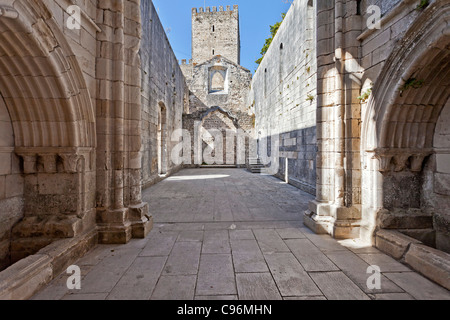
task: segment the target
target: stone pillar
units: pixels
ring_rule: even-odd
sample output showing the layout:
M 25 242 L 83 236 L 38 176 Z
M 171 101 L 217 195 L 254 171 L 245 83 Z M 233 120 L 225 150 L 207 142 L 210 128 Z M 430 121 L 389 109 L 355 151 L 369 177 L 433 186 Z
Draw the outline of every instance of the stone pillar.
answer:
M 97 69 L 97 80 L 99 84 L 99 89 L 97 103 L 98 157 L 97 168 L 97 221 L 99 228 L 99 242 L 104 243 L 126 243 L 133 237 L 145 237 L 151 229 L 152 220 L 148 213 L 148 205 L 142 202 L 140 191 L 141 187 L 140 177 L 141 167 L 139 150 L 141 145 L 140 122 L 140 66 L 137 53 L 139 49 L 141 32 L 140 13 L 140 1 L 109 0 L 99 2 L 99 10 L 103 13 L 98 15 L 101 21 L 97 21 L 103 32 L 98 35 Z
M 360 118 L 360 104 L 357 98 L 360 91 L 361 68 L 354 67 L 358 65 L 358 45 L 357 36 L 361 31 L 361 17 L 357 15 L 356 1 L 341 0 L 333 2 L 317 2 L 316 7 L 317 20 L 331 24 L 330 28 L 320 28 L 317 33 L 317 55 L 319 72 L 318 87 L 319 92 L 317 117 L 318 121 L 317 130 L 319 150 L 317 162 L 318 179 L 316 200 L 310 203 L 309 209 L 306 213 L 304 219 L 306 225 L 317 233 L 326 233 L 338 238 L 355 238 L 359 237 L 361 215 L 360 210 L 360 171 L 359 148 L 355 151 L 354 146 L 359 146 L 360 132 L 359 126 Z

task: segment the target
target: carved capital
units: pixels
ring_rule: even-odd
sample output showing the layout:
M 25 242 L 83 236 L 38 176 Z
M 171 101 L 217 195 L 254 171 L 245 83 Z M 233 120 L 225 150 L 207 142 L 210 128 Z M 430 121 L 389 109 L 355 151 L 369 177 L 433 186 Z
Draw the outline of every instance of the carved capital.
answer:
M 64 153 L 62 153 L 58 156 L 62 159 L 63 169 L 65 173 L 77 173 L 78 171 L 78 163 L 79 159 L 83 156 L 81 156 L 77 154 Z
M 17 155 L 23 159 L 23 164 L 24 174 L 33 174 L 37 172 L 37 155 L 35 154 L 19 154 Z

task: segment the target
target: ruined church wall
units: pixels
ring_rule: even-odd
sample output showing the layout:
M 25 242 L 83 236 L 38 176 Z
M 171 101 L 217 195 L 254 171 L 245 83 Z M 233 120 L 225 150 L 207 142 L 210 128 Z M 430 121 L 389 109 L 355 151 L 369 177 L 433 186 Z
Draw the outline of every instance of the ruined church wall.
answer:
M 0 270 L 8 266 L 10 262 L 9 257 L 11 228 L 23 217 L 24 198 L 23 200 L 24 181 L 21 175 L 19 158 L 14 153 L 14 137 L 13 130 L 9 114 L 3 102 L 3 99 L 0 94 Z
M 178 170 L 180 167 L 175 166 L 170 159 L 170 151 L 177 143 L 171 141 L 171 136 L 174 130 L 182 128 L 182 115 L 188 100 L 188 90 L 185 79 L 153 4 L 151 1 L 141 1 L 142 21 L 143 25 L 140 54 L 142 74 L 142 88 L 141 92 L 142 100 L 142 177 L 144 187 L 151 185 L 159 180 L 158 169 L 158 147 L 157 134 L 159 118 L 159 109 L 162 104 L 166 109 L 167 128 L 166 137 L 167 145 L 166 150 L 168 151 L 166 157 L 168 173 Z
M 286 162 L 288 166 L 289 182 L 310 193 L 315 195 L 316 185 L 316 101 L 317 69 L 316 58 L 314 8 L 308 4 L 308 0 L 295 0 L 262 62 L 253 78 L 251 94 L 249 104 L 254 104 L 256 116 L 256 134 L 260 133 L 259 138 L 280 136 L 280 151 L 278 176 L 284 179 L 286 170 Z

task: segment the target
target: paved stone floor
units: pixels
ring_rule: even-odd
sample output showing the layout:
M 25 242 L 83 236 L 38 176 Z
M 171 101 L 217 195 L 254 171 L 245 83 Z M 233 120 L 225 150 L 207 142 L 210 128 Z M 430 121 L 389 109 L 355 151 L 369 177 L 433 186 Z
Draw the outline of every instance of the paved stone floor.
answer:
M 146 239 L 132 241 L 126 245 L 99 245 L 77 263 L 82 273 L 81 290 L 68 290 L 66 284 L 68 275 L 64 273 L 33 298 L 39 300 L 69 299 L 84 300 L 123 299 L 189 300 L 196 299 L 229 300 L 330 299 L 450 299 L 449 292 L 375 249 L 352 240 L 338 242 L 327 236 L 315 235 L 303 226 L 302 214 L 313 197 L 273 177 L 256 175 L 237 169 L 190 169 L 183 171 L 144 191 L 144 198 L 149 204 L 155 219 L 155 228 Z M 367 288 L 367 268 L 371 265 L 378 265 L 382 270 L 381 290 L 371 290 Z

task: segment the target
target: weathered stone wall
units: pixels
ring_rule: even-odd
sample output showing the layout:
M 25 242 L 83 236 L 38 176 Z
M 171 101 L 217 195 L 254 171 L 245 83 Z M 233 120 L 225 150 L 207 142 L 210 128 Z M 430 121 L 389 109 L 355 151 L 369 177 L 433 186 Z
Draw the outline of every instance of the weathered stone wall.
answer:
M 233 10 L 228 6 L 224 9 L 221 5 L 217 11 L 217 7 L 207 7 L 205 11 L 201 8 L 198 9 L 194 8 L 192 12 L 192 56 L 194 64 L 201 63 L 216 55 L 220 55 L 225 57 L 238 65 L 240 64 L 240 45 L 239 22 L 239 15 L 238 6 L 234 5 Z
M 193 96 L 191 100 L 189 113 L 193 113 L 197 111 L 205 111 L 212 107 L 218 106 L 228 111 L 235 113 L 251 113 L 251 105 L 247 104 L 251 79 L 251 75 L 250 71 L 234 63 L 223 57 L 218 56 L 214 57 L 210 56 L 208 60 L 196 65 L 190 65 L 192 77 L 188 79 L 189 71 L 187 73 L 186 78 L 189 84 L 189 88 Z M 213 92 L 210 87 L 214 69 L 219 69 L 223 70 L 224 90 L 219 92 Z
M 10 264 L 10 241 L 12 228 L 23 216 L 23 194 L 24 182 L 20 170 L 20 163 L 19 159 L 14 153 L 14 138 L 12 126 L 10 118 L 2 97 L 0 95 L 0 271 Z
M 435 239 L 436 248 L 450 253 L 450 130 L 448 124 L 450 120 L 450 99 L 443 110 L 439 118 L 435 132 L 434 139 L 434 146 L 436 154 L 433 154 L 427 162 L 424 170 L 421 197 L 422 206 L 433 213 L 433 226 L 436 232 Z
M 1 40 L 6 45 L 0 52 L 0 91 L 2 102 L 2 129 L 0 217 L 1 224 L 0 237 L 0 269 L 38 250 L 57 239 L 75 236 L 94 228 L 95 218 L 95 157 L 95 123 L 93 107 L 97 91 L 95 58 L 97 50 L 96 36 L 99 30 L 93 20 L 97 17 L 96 3 L 88 2 L 80 6 L 82 16 L 79 29 L 70 30 L 67 26 L 69 16 L 66 10 L 69 4 L 61 1 L 34 2 L 30 1 L 9 1 L 8 13 L 0 20 Z
M 361 94 L 372 88 L 374 105 L 382 105 L 387 86 L 397 91 L 389 104 L 393 104 L 403 112 L 394 115 L 386 110 L 374 112 L 369 106 L 369 100 L 362 104 L 362 150 L 364 170 L 362 172 L 362 197 L 363 201 L 362 214 L 363 235 L 372 233 L 365 231 L 375 229 L 378 223 L 373 220 L 380 208 L 386 208 L 409 215 L 407 208 L 416 208 L 426 214 L 434 215 L 434 229 L 443 231 L 442 214 L 438 208 L 447 206 L 447 197 L 434 195 L 436 159 L 443 156 L 431 155 L 433 146 L 429 141 L 433 135 L 436 116 L 429 118 L 425 114 L 439 111 L 444 102 L 431 98 L 425 93 L 440 86 L 441 82 L 428 77 L 426 71 L 421 69 L 421 65 L 429 64 L 427 71 L 440 63 L 438 61 L 432 62 L 431 58 L 443 59 L 435 55 L 443 44 L 437 44 L 437 35 L 430 35 L 427 40 L 427 49 L 423 50 L 418 39 L 426 32 L 425 23 L 438 19 L 426 8 L 418 9 L 419 1 L 408 0 L 403 2 L 397 1 L 362 1 L 361 8 L 363 15 L 369 4 L 379 5 L 382 9 L 381 30 L 368 30 L 365 22 L 369 15 L 364 14 L 362 26 L 364 31 L 358 36 L 361 46 L 361 57 L 360 64 L 364 72 L 361 81 Z M 370 128 L 378 131 L 367 133 L 373 119 L 381 118 L 385 115 L 392 115 L 393 119 L 385 120 L 392 124 L 385 132 L 381 131 L 381 126 Z M 411 88 L 402 93 L 401 86 L 413 78 L 424 82 L 423 88 Z M 442 240 L 437 240 L 443 233 L 437 230 L 436 241 L 439 248 L 443 249 Z M 429 8 L 440 2 L 430 1 Z M 391 142 L 380 142 L 385 136 Z M 395 71 L 401 64 L 405 64 L 400 71 Z M 430 122 L 425 130 L 423 121 Z M 385 84 L 398 79 L 398 83 Z M 436 173 L 438 179 L 445 176 Z M 379 188 L 380 192 L 373 192 L 374 188 Z M 426 111 L 422 111 L 422 106 L 427 106 Z M 406 72 L 400 78 L 400 72 Z M 420 63 L 413 63 L 417 58 Z M 383 181 L 381 187 L 378 181 Z M 416 138 L 419 131 L 420 138 Z M 425 161 L 422 170 L 423 158 Z M 391 75 L 387 76 L 391 69 Z
M 183 74 L 154 7 L 151 1 L 142 1 L 141 6 L 143 26 L 142 39 L 140 54 L 143 73 L 141 94 L 142 98 L 142 161 L 143 165 L 142 176 L 144 187 L 148 186 L 160 180 L 158 169 L 158 156 L 160 152 L 158 144 L 158 126 L 162 116 L 166 119 L 165 142 L 166 153 L 163 160 L 166 164 L 165 173 L 170 173 L 181 168 L 172 164 L 170 152 L 177 142 L 170 141 L 173 131 L 182 128 L 182 115 L 188 104 L 188 96 L 189 92 Z M 161 106 L 166 110 L 161 114 Z
M 212 164 L 218 164 L 241 165 L 245 164 L 245 155 L 241 159 L 237 155 L 238 139 L 232 138 L 228 134 L 240 132 L 248 137 L 253 136 L 254 122 L 254 109 L 248 98 L 251 80 L 251 72 L 239 65 L 239 43 L 240 39 L 239 30 L 239 18 L 238 7 L 234 6 L 232 12 L 229 7 L 224 11 L 221 6 L 218 10 L 214 7 L 211 11 L 208 7 L 205 13 L 202 9 L 193 8 L 192 25 L 192 36 L 193 58 L 188 64 L 183 59 L 181 67 L 190 91 L 189 102 L 189 108 L 183 117 L 183 128 L 190 132 L 192 141 L 191 149 L 192 153 L 191 163 L 184 163 L 189 165 Z M 222 158 L 216 151 L 217 143 L 213 149 L 214 159 L 203 159 L 202 156 L 209 142 L 212 148 L 215 139 L 210 136 L 215 130 L 219 130 L 218 138 L 223 143 Z M 200 128 L 204 129 L 204 142 L 194 142 L 195 137 L 200 136 Z M 247 137 L 246 150 L 238 150 L 244 154 L 247 149 L 249 141 Z
M 315 194 L 316 186 L 316 118 L 317 86 L 317 64 L 316 59 L 314 7 L 307 0 L 296 0 L 289 11 L 261 64 L 253 78 L 251 87 L 252 89 L 248 104 L 255 106 L 256 120 L 256 133 L 260 132 L 259 138 L 280 136 L 280 167 L 277 175 L 286 180 L 286 158 L 287 160 L 289 182 L 310 193 Z

